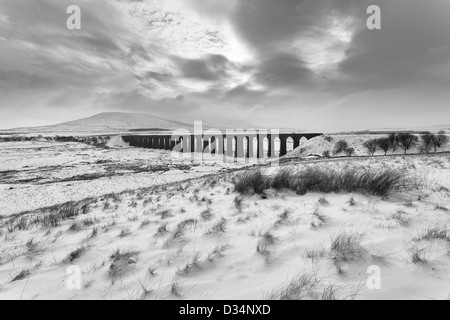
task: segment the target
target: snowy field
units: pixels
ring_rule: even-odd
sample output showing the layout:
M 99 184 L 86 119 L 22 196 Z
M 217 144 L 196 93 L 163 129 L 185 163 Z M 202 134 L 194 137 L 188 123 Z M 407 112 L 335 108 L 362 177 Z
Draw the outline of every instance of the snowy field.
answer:
M 165 151 L 130 148 L 114 139 L 111 142 L 112 147 L 108 149 L 97 148 L 81 143 L 27 142 L 14 142 L 0 143 L 1 160 L 0 165 L 0 217 L 71 201 L 76 201 L 91 197 L 101 196 L 107 194 L 165 184 L 198 177 L 222 171 L 235 166 L 231 164 L 223 164 L 217 161 L 207 161 L 203 163 L 194 164 L 187 160 L 174 162 L 171 154 Z
M 239 175 L 248 170 L 239 165 L 210 162 L 197 166 L 188 161 L 173 163 L 168 152 L 116 146 L 110 149 L 100 149 L 77 143 L 19 143 L 0 143 L 2 158 L 0 170 L 0 298 L 21 299 L 388 299 L 449 299 L 450 292 L 450 156 L 446 154 L 309 161 L 275 167 L 265 167 L 264 173 L 271 176 L 288 167 L 301 171 L 309 167 L 341 170 L 369 168 L 379 170 L 389 168 L 401 170 L 417 182 L 412 188 L 383 197 L 358 193 L 323 193 L 309 192 L 303 195 L 287 190 L 269 189 L 262 195 L 237 193 L 234 182 Z M 380 288 L 367 287 L 368 272 L 373 267 L 380 271 Z

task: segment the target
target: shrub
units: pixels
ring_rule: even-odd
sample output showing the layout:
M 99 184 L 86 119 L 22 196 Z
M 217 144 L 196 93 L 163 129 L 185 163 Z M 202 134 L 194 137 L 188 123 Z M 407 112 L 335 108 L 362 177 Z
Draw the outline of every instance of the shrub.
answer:
M 348 148 L 349 148 L 348 143 L 348 142 L 344 140 L 339 140 L 335 145 L 334 154 L 339 154 L 343 152 Z
M 355 149 L 353 148 L 347 148 L 346 150 L 345 148 L 345 153 L 347 156 L 352 157 L 355 153 Z
M 331 151 L 327 150 L 323 152 L 323 156 L 326 158 L 331 158 Z

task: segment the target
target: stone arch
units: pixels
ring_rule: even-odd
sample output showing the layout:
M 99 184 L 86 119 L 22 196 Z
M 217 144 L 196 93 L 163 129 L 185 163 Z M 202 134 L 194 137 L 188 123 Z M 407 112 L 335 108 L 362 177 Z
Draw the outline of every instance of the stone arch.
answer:
M 290 135 L 286 140 L 286 149 L 287 153 L 288 153 L 294 150 L 294 146 L 295 142 L 294 137 L 293 139 Z

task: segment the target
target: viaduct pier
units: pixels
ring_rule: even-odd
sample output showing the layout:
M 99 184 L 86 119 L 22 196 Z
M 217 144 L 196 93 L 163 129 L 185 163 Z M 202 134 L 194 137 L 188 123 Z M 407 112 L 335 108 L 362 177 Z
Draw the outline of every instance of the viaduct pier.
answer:
M 301 145 L 301 140 L 305 139 L 307 140 L 322 135 L 321 133 L 310 133 L 274 134 L 270 133 L 266 134 L 259 134 L 255 132 L 254 134 L 239 133 L 235 134 L 218 134 L 210 135 L 204 134 L 174 135 L 131 135 L 121 136 L 124 141 L 135 147 L 173 151 L 184 153 L 199 153 L 220 154 L 228 157 L 243 158 L 264 158 L 267 152 L 268 158 L 285 156 L 288 152 L 287 145 L 289 140 L 293 145 L 294 150 Z M 279 154 L 276 154 L 275 145 L 277 141 L 279 144 Z

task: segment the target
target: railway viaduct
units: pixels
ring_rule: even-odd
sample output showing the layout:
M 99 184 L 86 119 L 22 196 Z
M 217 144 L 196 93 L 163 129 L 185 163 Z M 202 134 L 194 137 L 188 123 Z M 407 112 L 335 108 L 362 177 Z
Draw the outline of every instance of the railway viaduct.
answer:
M 280 142 L 280 146 L 279 157 L 283 156 L 287 154 L 287 143 L 290 138 L 293 143 L 294 149 L 300 146 L 300 142 L 303 138 L 310 139 L 322 135 L 321 133 L 264 134 L 258 134 L 217 134 L 209 136 L 205 135 L 195 135 L 193 134 L 180 136 L 168 135 L 130 135 L 124 136 L 121 138 L 131 146 L 152 149 L 158 149 L 172 151 L 177 151 L 183 153 L 199 153 L 222 154 L 229 157 L 242 158 L 262 158 L 265 156 L 264 141 L 266 141 L 267 149 L 267 157 L 278 157 L 275 153 L 275 142 L 278 138 Z M 256 155 L 254 154 L 254 143 L 257 147 Z

